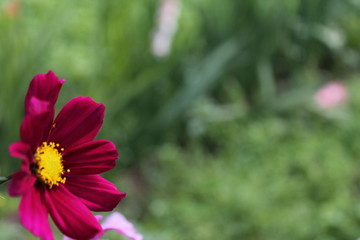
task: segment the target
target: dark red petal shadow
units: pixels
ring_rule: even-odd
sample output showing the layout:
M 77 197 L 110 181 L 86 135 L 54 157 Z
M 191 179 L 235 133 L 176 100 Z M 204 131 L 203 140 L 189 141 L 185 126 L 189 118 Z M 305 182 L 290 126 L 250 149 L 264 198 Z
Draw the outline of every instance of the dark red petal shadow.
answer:
M 36 181 L 36 177 L 35 177 L 29 172 L 22 170 L 20 170 L 12 175 L 12 178 L 8 187 L 8 192 L 10 196 L 14 197 L 22 195 L 29 191 L 33 188 L 34 184 Z
M 107 171 L 113 168 L 116 164 L 116 160 L 118 157 L 118 153 L 115 146 L 111 141 L 103 140 L 92 141 L 72 147 L 65 150 L 63 154 L 64 164 L 65 169 L 70 169 L 70 174 L 99 174 Z

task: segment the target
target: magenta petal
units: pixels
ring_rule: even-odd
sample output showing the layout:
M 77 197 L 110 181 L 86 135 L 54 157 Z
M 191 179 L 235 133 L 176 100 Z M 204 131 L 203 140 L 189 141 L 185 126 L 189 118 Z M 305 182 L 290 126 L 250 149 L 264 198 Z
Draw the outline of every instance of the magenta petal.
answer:
M 25 98 L 25 114 L 27 115 L 29 112 L 31 108 L 30 102 L 32 97 L 34 97 L 40 100 L 49 102 L 53 108 L 54 105 L 57 100 L 59 92 L 62 86 L 65 81 L 64 79 L 60 79 L 51 71 L 50 71 L 46 74 L 37 74 L 33 79 L 30 84 L 27 94 Z
M 53 142 L 59 143 L 61 147 L 66 149 L 68 146 L 73 145 L 79 144 L 93 140 L 97 134 L 100 129 L 103 122 L 105 107 L 103 104 L 97 103 L 93 101 L 90 97 L 76 97 L 68 102 L 62 109 L 56 118 L 54 122 L 55 126 L 50 133 L 49 140 Z
M 43 101 L 33 97 L 29 101 L 29 114 L 26 115 L 22 122 L 20 130 L 21 141 L 30 145 L 32 151 L 35 151 L 37 146 L 43 141 L 45 141 L 48 134 L 52 125 L 54 114 L 54 109 L 49 108 L 49 102 Z
M 65 187 L 69 190 L 81 200 L 90 210 L 95 211 L 110 211 L 114 209 L 122 198 L 126 197 L 126 193 L 122 193 L 118 191 L 115 185 L 98 175 L 82 175 L 80 176 L 69 176 L 66 180 Z
M 21 142 L 16 142 L 11 144 L 9 148 L 9 152 L 11 156 L 22 159 L 22 163 L 21 170 L 15 173 L 11 176 L 11 180 L 9 185 L 8 190 L 9 195 L 15 197 L 23 194 L 27 191 L 31 190 L 31 188 L 37 179 L 31 174 L 30 170 L 30 166 L 32 159 L 29 145 Z
M 99 238 L 101 237 L 103 233 L 103 231 L 100 235 L 96 236 L 90 240 L 106 240 L 108 239 L 103 239 Z M 100 220 L 104 217 L 100 215 L 95 215 L 96 220 L 99 222 L 100 222 Z M 62 240 L 75 240 L 73 239 L 68 237 L 64 235 Z
M 36 178 L 29 172 L 25 172 L 27 171 L 20 170 L 12 175 L 12 179 L 11 180 L 8 188 L 8 192 L 10 196 L 14 197 L 22 195 L 28 191 L 30 191 L 36 181 Z
M 9 154 L 13 157 L 22 159 L 26 159 L 28 156 L 30 150 L 29 145 L 22 142 L 13 142 L 9 147 Z
M 59 186 L 48 191 L 46 191 L 46 200 L 47 208 L 54 222 L 63 234 L 71 238 L 81 240 L 90 239 L 95 236 L 102 232 L 102 228 L 96 219 L 87 207 L 76 197 L 67 190 L 63 185 L 59 185 Z
M 39 115 L 48 112 L 51 107 L 50 103 L 49 101 L 41 100 L 35 97 L 31 97 L 28 104 L 28 114 L 35 115 Z
M 24 194 L 21 200 L 19 207 L 19 214 L 20 220 L 23 226 L 28 229 L 31 233 L 43 240 L 52 240 L 54 239 L 50 225 L 48 220 L 48 216 L 43 194 L 42 190 L 35 187 L 32 187 L 29 191 Z
M 64 164 L 65 169 L 70 169 L 70 174 L 97 174 L 105 172 L 111 169 L 115 166 L 118 153 L 115 146 L 111 141 L 103 140 L 98 140 L 92 141 L 82 144 L 78 145 L 65 150 L 63 154 Z
M 30 146 L 29 145 L 22 142 L 14 142 L 16 143 L 12 143 L 9 147 L 9 152 L 10 156 L 24 160 L 22 162 L 22 168 L 27 169 L 29 168 L 29 164 L 31 163 L 32 159 L 30 148 Z
M 113 230 L 114 230 L 123 235 L 131 239 L 132 240 L 142 240 L 143 236 L 137 232 L 135 228 L 131 222 L 126 219 L 123 215 L 118 212 L 115 212 L 105 218 L 104 222 L 101 224 L 103 228 L 104 231 Z

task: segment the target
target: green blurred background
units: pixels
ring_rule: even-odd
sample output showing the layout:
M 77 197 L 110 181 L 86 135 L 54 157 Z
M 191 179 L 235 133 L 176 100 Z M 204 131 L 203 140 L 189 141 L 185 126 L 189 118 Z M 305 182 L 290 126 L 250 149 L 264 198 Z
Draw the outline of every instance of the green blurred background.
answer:
M 35 74 L 52 70 L 61 78 L 67 79 L 59 98 L 58 109 L 70 99 L 80 95 L 89 96 L 107 106 L 106 119 L 99 138 L 115 141 L 121 155 L 117 167 L 103 176 L 116 183 L 120 190 L 129 193 L 116 209 L 126 215 L 148 240 L 169 240 L 246 239 L 253 240 L 278 239 L 354 240 L 360 237 L 360 76 L 360 1 L 356 0 L 142 0 L 68 0 L 56 1 L 34 0 L 0 0 L 0 176 L 6 176 L 19 168 L 20 160 L 9 158 L 7 150 L 9 144 L 18 140 L 18 133 L 23 114 L 23 101 L 29 82 Z M 16 210 L 19 199 L 8 198 L 5 184 L 0 187 L 0 223 L 1 239 L 33 239 L 18 223 Z M 333 107 L 321 107 L 315 100 L 315 94 L 325 84 L 335 80 L 345 86 L 347 100 Z M 123 239 L 116 234 L 110 235 L 110 239 Z

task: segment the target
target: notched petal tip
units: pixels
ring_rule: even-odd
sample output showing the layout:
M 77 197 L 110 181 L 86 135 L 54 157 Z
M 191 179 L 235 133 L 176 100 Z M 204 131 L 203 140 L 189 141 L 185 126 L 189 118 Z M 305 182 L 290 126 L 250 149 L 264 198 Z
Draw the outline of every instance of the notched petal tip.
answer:
M 104 104 L 94 101 L 91 97 L 87 96 L 80 96 L 76 97 L 71 100 L 69 100 L 75 104 L 80 104 L 85 106 L 94 108 L 102 110 L 104 112 L 106 108 Z
M 25 98 L 25 114 L 28 114 L 29 110 L 29 104 L 32 97 L 36 97 L 36 98 L 41 100 L 50 102 L 51 105 L 54 106 L 56 101 L 57 101 L 58 95 L 65 80 L 64 79 L 60 79 L 56 76 L 54 72 L 50 71 L 49 72 L 45 74 L 41 73 L 34 76 L 34 77 L 30 83 L 28 91 Z
M 46 75 L 46 76 L 49 80 L 50 78 L 54 80 L 55 81 L 57 81 L 61 84 L 65 83 L 66 80 L 64 79 L 59 79 L 57 75 L 51 70 L 50 69 Z
M 120 199 L 120 201 L 124 198 L 126 197 L 127 193 L 123 192 L 120 192 L 118 195 Z

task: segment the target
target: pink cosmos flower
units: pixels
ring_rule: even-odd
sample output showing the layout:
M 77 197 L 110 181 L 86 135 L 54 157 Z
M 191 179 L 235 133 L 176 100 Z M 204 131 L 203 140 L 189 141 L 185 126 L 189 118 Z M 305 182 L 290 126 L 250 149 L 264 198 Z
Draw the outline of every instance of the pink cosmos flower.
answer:
M 77 97 L 69 101 L 62 109 L 54 120 L 54 106 L 63 83 L 65 79 L 60 79 L 50 70 L 47 74 L 37 74 L 30 84 L 25 100 L 25 116 L 20 127 L 20 135 L 21 141 L 10 144 L 9 151 L 11 156 L 22 159 L 21 169 L 13 175 L 8 190 L 10 196 L 22 196 L 19 207 L 19 217 L 22 224 L 34 235 L 44 240 L 50 240 L 54 239 L 48 219 L 48 213 L 62 233 L 75 239 L 90 239 L 102 232 L 102 228 L 91 211 L 111 211 L 126 194 L 119 192 L 113 184 L 98 175 L 113 168 L 118 155 L 115 145 L 111 141 L 101 140 L 94 140 L 103 122 L 105 106 L 95 102 L 89 97 Z
M 107 217 L 105 219 L 101 225 L 103 229 L 104 232 L 111 230 L 117 231 L 120 234 L 127 237 L 132 240 L 143 240 L 143 236 L 137 232 L 135 228 L 132 223 L 127 220 L 122 214 L 118 212 L 113 213 Z M 103 235 L 103 233 L 90 240 L 106 240 L 101 238 Z M 99 222 L 102 218 L 102 216 L 101 215 L 97 215 L 96 218 L 97 218 Z M 74 239 L 64 236 L 63 240 L 72 240 Z
M 346 87 L 340 82 L 336 81 L 333 81 L 328 83 L 322 87 L 316 92 L 315 97 L 315 101 L 318 106 L 325 109 L 331 108 L 336 106 L 347 101 L 348 97 L 348 95 Z

